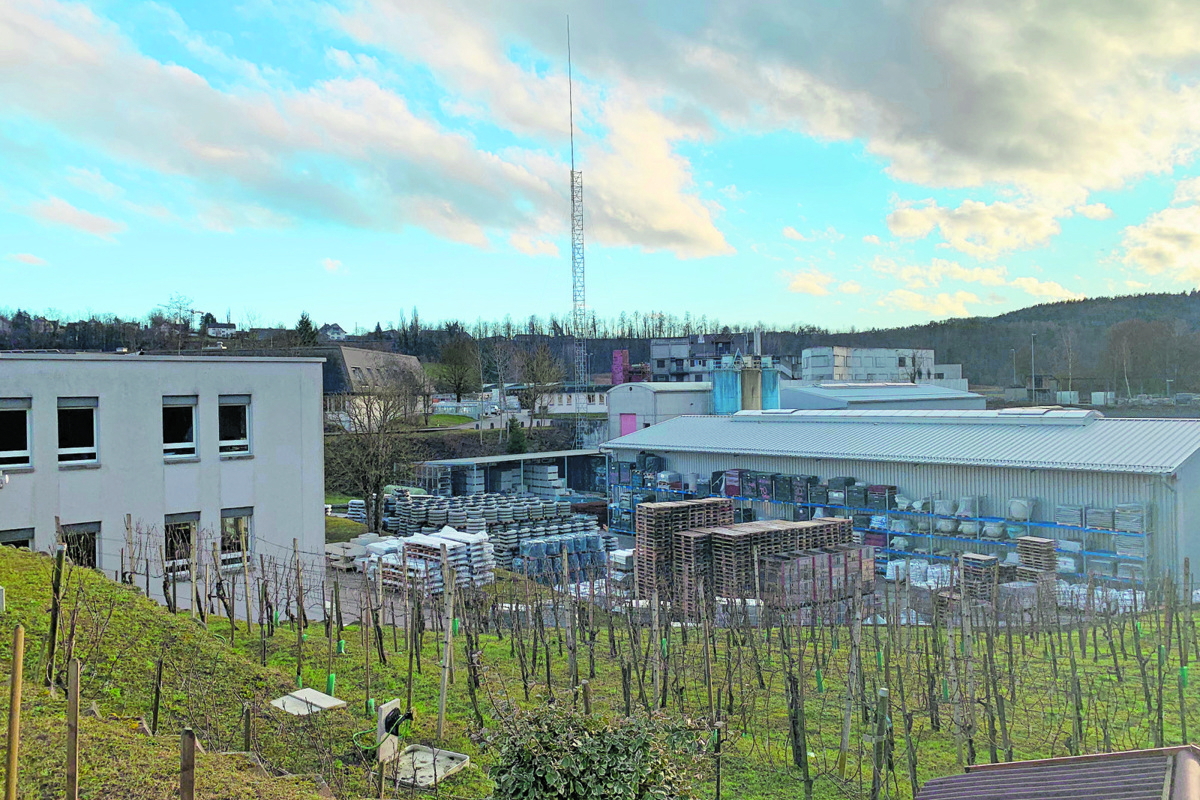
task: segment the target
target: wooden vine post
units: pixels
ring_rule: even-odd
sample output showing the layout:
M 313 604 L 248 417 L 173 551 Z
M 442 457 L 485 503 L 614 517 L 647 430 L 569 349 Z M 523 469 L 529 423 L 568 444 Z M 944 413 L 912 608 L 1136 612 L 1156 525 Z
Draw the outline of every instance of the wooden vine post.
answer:
M 68 670 L 67 746 L 66 783 L 66 800 L 78 800 L 78 770 L 80 661 L 76 659 L 71 659 Z
M 7 735 L 6 785 L 5 800 L 17 800 L 17 786 L 19 755 L 21 703 L 23 682 L 24 644 L 24 627 L 19 624 L 15 626 L 13 634 L 10 688 L 10 702 Z

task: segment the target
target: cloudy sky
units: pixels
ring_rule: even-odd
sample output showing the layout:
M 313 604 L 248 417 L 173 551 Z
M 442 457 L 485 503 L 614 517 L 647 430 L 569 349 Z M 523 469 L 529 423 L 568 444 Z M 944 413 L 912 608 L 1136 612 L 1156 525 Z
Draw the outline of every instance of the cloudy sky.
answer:
M 177 292 L 194 298 L 196 307 L 239 322 L 293 322 L 300 309 L 347 327 L 394 321 L 415 304 L 425 319 L 564 314 L 570 304 L 566 15 L 571 14 L 578 165 L 585 179 L 588 301 L 598 314 L 652 309 L 737 320 L 867 327 L 1004 311 L 1047 300 L 1200 286 L 1200 96 L 1200 2 L 1112 0 L 855 0 L 822 4 L 761 0 L 520 0 L 237 0 L 227 3 L 1 1 L 0 6 L 0 307 L 140 315 Z

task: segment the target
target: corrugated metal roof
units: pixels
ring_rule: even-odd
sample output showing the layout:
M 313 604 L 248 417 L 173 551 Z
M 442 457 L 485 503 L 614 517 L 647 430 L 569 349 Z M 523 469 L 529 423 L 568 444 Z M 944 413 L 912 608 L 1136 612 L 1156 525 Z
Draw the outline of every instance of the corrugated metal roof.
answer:
M 968 767 L 968 773 L 931 780 L 918 792 L 918 800 L 1038 800 L 1045 798 L 1060 800 L 1091 800 L 1095 798 L 1120 798 L 1124 800 L 1190 800 L 1200 797 L 1200 788 L 1197 784 L 1200 771 L 1194 747 L 1183 747 L 1059 758 Z
M 636 387 L 643 388 L 656 392 L 678 392 L 685 391 L 708 392 L 712 390 L 713 386 L 711 382 L 626 382 L 628 383 L 613 385 L 612 389 Z
M 733 416 L 680 416 L 607 442 L 602 447 L 617 450 L 661 450 L 897 462 L 1136 473 L 1171 474 L 1200 448 L 1200 419 L 1150 419 L 1106 418 L 1094 411 L 1043 409 L 1022 409 L 1018 411 L 780 411 L 742 412 Z
M 505 454 L 492 456 L 470 457 L 430 460 L 423 463 L 427 465 L 446 466 L 480 466 L 511 462 L 534 461 L 544 459 L 558 459 L 566 457 L 591 456 L 598 456 L 602 454 L 596 449 L 576 449 L 555 451 L 533 452 L 518 454 Z

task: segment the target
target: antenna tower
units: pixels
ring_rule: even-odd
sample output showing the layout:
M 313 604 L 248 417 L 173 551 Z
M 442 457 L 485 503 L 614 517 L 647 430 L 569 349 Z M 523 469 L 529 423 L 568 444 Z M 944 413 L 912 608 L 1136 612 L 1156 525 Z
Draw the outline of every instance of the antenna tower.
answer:
M 573 130 L 573 80 L 571 68 L 570 31 L 568 15 L 567 29 L 571 167 L 571 255 L 572 277 L 572 330 L 574 338 L 573 378 L 576 392 L 585 390 L 590 381 L 585 333 L 587 321 L 585 294 L 584 224 L 583 209 L 583 187 L 582 172 L 575 169 Z M 585 437 L 585 419 L 581 404 L 577 403 L 575 418 L 575 447 L 582 449 Z

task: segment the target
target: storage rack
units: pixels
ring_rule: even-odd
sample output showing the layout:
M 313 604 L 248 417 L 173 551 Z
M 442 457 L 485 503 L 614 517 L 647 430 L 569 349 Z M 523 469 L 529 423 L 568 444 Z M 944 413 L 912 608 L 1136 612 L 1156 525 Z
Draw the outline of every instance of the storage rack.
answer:
M 948 562 L 951 557 L 933 553 L 933 541 L 955 542 L 965 550 L 992 547 L 1008 550 L 1017 548 L 1015 539 L 992 539 L 981 535 L 966 537 L 932 532 L 933 524 L 937 519 L 1019 525 L 1027 529 L 1039 529 L 1085 535 L 1113 536 L 1114 550 L 1055 550 L 1066 555 L 1083 557 L 1083 571 L 1075 573 L 1057 573 L 1079 578 L 1091 577 L 1128 583 L 1132 578 L 1127 575 L 1092 574 L 1088 568 L 1088 558 L 1097 558 L 1110 563 L 1127 564 L 1142 572 L 1147 560 L 1148 542 L 1153 533 L 1149 531 L 1138 532 L 1113 530 L 1061 524 L 1042 520 L 1013 521 L 1002 517 L 941 515 L 928 511 L 915 512 L 893 509 L 886 512 L 889 516 L 916 518 L 923 517 L 930 519 L 931 529 L 928 533 L 914 532 L 895 533 L 856 526 L 854 532 L 860 534 L 884 534 L 889 542 L 894 535 L 929 541 L 928 551 L 902 550 L 884 546 L 876 546 L 876 564 L 879 569 L 885 568 L 889 557 L 906 559 L 915 557 Z M 657 496 L 713 497 L 722 496 L 739 503 L 763 503 L 784 508 L 810 510 L 816 508 L 847 514 L 878 514 L 881 510 L 818 502 L 801 502 L 771 499 L 760 496 L 700 494 L 672 489 L 650 489 L 623 484 L 613 484 L 613 490 L 627 489 L 633 492 L 653 493 Z M 1128 542 L 1139 538 L 1143 543 L 1143 555 L 1124 554 L 1115 549 L 1115 544 Z M 613 532 L 633 534 L 632 530 L 612 527 Z M 1137 584 L 1142 582 L 1144 574 L 1133 579 Z

